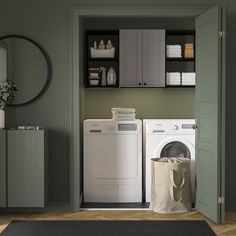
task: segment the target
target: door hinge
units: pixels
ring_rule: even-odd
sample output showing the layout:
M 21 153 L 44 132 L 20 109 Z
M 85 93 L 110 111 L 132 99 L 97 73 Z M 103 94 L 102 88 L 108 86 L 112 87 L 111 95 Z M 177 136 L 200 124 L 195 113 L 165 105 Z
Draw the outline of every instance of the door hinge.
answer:
M 217 203 L 220 204 L 224 204 L 224 196 L 219 196 L 217 200 Z
M 219 34 L 219 38 L 225 38 L 225 32 L 224 31 L 220 31 Z

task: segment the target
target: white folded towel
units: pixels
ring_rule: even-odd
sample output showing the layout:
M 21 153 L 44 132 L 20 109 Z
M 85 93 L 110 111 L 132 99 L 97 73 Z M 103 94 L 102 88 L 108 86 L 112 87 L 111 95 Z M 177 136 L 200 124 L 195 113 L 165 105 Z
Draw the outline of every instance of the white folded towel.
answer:
M 168 81 L 180 81 L 180 78 L 167 78 Z
M 135 112 L 135 108 L 112 108 L 111 110 L 112 112 L 123 113 L 134 113 Z
M 167 54 L 167 56 L 166 54 L 167 58 L 182 58 L 182 54 Z
M 119 121 L 133 121 L 136 119 L 134 118 L 125 118 L 113 117 L 112 120 Z
M 129 117 L 134 118 L 135 118 L 135 113 L 130 114 L 126 114 L 114 113 L 113 111 L 113 116 L 117 117 L 126 118 L 131 118 Z
M 166 55 L 182 55 L 182 53 L 180 52 L 167 52 Z
M 176 75 L 180 76 L 182 74 L 179 72 L 167 72 L 167 75 Z
M 112 118 L 113 120 L 126 121 L 131 121 L 135 120 L 135 109 L 133 108 L 112 108 L 111 111 L 113 116 Z
M 189 78 L 195 78 L 196 74 L 197 73 L 191 72 L 182 72 L 182 77 Z
M 168 45 L 170 44 L 166 45 L 168 49 L 169 48 L 178 49 L 180 48 L 181 50 L 181 45 Z
M 165 51 L 170 52 L 177 53 L 181 53 L 183 51 L 180 49 L 173 49 L 167 48 L 167 50 Z
M 167 85 L 181 85 L 181 83 L 179 82 L 174 82 L 176 83 L 172 82 L 167 82 Z
M 171 73 L 167 72 L 166 77 L 167 78 L 179 78 L 180 80 L 181 76 L 180 73 L 179 73 L 172 72 L 174 73 L 169 72 Z
M 196 84 L 195 82 L 191 83 L 183 83 L 182 81 L 182 85 L 186 85 L 193 86 Z
M 167 78 L 180 78 L 182 76 L 178 75 L 166 75 Z

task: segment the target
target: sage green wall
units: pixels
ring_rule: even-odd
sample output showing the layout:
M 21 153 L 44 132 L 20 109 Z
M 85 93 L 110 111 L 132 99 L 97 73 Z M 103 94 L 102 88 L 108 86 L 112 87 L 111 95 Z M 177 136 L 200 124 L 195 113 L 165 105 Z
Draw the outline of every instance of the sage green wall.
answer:
M 235 73 L 235 69 L 236 33 L 235 29 L 236 15 L 236 0 L 108 0 L 40 0 L 0 0 L 0 36 L 8 34 L 21 34 L 30 37 L 38 42 L 46 49 L 50 56 L 53 64 L 53 77 L 49 88 L 42 98 L 31 104 L 21 107 L 7 109 L 6 119 L 8 126 L 14 126 L 19 124 L 40 125 L 44 125 L 50 129 L 49 140 L 49 199 L 51 203 L 55 202 L 64 204 L 69 201 L 69 143 L 70 121 L 70 91 L 69 89 L 70 62 L 69 7 L 73 5 L 107 5 L 159 5 L 214 5 L 218 3 L 225 3 L 227 7 L 227 96 L 226 150 L 227 152 L 226 159 L 226 203 L 228 207 L 236 209 L 236 189 L 235 184 L 236 174 L 235 169 L 236 163 L 234 143 L 236 139 L 236 129 L 235 90 L 236 86 Z M 179 100 L 178 104 L 181 104 L 182 95 L 175 96 L 176 91 L 170 89 L 169 93 Z M 131 104 L 137 107 L 137 113 L 139 117 L 139 104 Z M 156 93 L 149 89 L 143 91 L 146 93 Z M 106 110 L 108 117 L 110 108 L 108 103 Z M 154 116 L 155 114 L 148 110 L 147 115 Z M 149 95 L 157 99 L 161 95 Z M 118 92 L 122 94 L 129 93 L 124 90 Z M 101 91 L 96 91 L 98 99 Z M 188 93 L 192 91 L 185 90 L 184 93 Z M 192 96 L 184 94 L 185 98 Z M 167 109 L 166 116 L 170 113 Z M 141 102 L 143 98 L 139 95 Z M 84 93 L 83 88 L 80 93 Z M 112 90 L 106 93 L 112 93 Z M 82 101 L 86 102 L 86 98 Z M 193 104 L 190 100 L 189 104 Z M 91 93 L 92 91 L 85 92 Z
M 194 118 L 194 89 L 175 89 L 146 88 L 139 88 L 135 89 L 123 88 L 124 89 L 110 90 L 91 90 L 86 89 L 85 96 L 85 101 L 84 105 L 85 115 L 86 118 L 111 118 L 111 107 L 132 107 L 136 108 L 136 117 L 141 119 L 148 118 Z

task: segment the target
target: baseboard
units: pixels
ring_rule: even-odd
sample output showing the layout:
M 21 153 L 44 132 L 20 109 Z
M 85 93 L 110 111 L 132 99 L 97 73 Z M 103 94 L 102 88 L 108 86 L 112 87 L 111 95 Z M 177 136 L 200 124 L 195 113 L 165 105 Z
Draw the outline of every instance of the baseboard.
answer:
M 228 212 L 236 212 L 236 205 L 226 205 L 225 209 L 227 213 Z
M 21 212 L 30 213 L 34 213 L 39 212 L 37 213 L 46 212 L 69 212 L 71 211 L 69 203 L 49 203 L 47 206 L 42 208 L 20 207 L 0 208 L 0 212 L 5 213 L 23 213 Z

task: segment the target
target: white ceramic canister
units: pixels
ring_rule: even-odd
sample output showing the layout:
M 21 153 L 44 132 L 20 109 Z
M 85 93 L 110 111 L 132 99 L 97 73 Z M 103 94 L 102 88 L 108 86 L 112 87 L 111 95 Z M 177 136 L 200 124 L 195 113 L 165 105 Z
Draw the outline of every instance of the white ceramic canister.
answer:
M 5 111 L 1 109 L 0 110 L 0 129 L 4 129 L 5 127 Z

